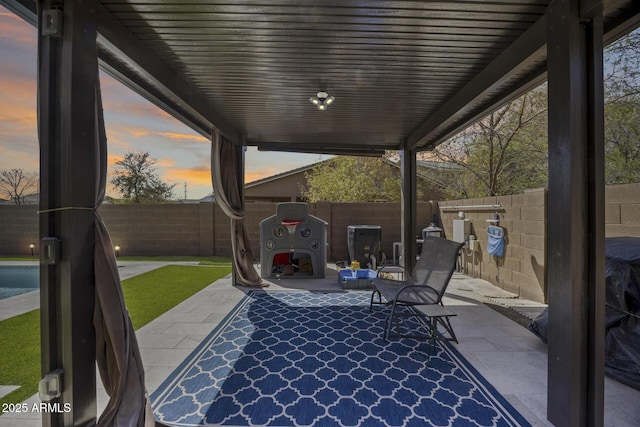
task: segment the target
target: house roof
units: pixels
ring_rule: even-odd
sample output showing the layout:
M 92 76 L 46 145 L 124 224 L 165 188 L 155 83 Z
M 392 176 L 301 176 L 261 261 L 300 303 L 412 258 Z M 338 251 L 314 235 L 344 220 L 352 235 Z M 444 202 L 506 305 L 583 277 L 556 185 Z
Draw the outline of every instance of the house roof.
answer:
M 250 188 L 281 179 L 309 171 L 321 164 L 330 162 L 333 159 L 329 159 L 314 163 L 280 173 L 259 179 L 245 184 L 245 188 Z M 433 160 L 417 160 L 417 171 L 418 175 L 426 179 L 430 178 L 424 173 L 426 169 L 438 170 L 447 169 L 452 169 L 458 167 L 455 164 Z M 400 168 L 399 158 L 392 156 L 383 156 L 382 159 L 388 164 L 396 168 Z
M 308 171 L 312 169 L 318 165 L 324 163 L 328 162 L 332 159 L 328 159 L 322 161 L 303 166 L 283 172 L 273 175 L 262 178 L 245 184 L 245 187 L 248 188 L 254 187 L 263 184 L 291 176 L 296 174 L 301 173 Z

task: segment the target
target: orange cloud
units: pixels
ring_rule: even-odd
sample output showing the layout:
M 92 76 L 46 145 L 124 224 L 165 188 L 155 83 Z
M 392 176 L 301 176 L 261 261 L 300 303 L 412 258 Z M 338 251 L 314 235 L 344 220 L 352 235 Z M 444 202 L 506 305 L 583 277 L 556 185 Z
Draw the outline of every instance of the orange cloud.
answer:
M 109 81 L 111 84 L 100 83 L 103 96 L 103 107 L 106 112 L 126 112 L 127 115 L 133 117 L 147 117 L 165 120 L 173 120 L 178 123 L 178 121 L 158 107 L 153 104 L 120 83 L 109 78 L 109 80 L 101 77 L 101 82 Z
M 175 160 L 171 158 L 164 158 L 162 159 L 157 159 L 155 166 L 160 167 L 170 168 L 174 166 L 175 164 Z
M 207 168 L 203 168 L 198 167 L 194 168 L 180 168 L 170 169 L 165 175 L 165 179 L 175 182 L 187 182 L 196 185 L 211 185 L 211 171 Z
M 30 171 L 39 171 L 39 157 L 38 148 L 35 143 L 31 150 L 24 151 L 8 150 L 5 151 L 5 147 L 0 146 L 0 169 L 7 169 L 17 167 Z
M 108 154 L 107 160 L 107 164 L 110 166 L 117 164 L 115 163 L 123 159 L 123 156 L 119 156 L 111 154 Z
M 170 114 L 158 107 L 155 107 L 156 113 L 158 116 L 167 120 L 172 120 L 178 123 L 182 124 L 181 122 Z
M 189 140 L 199 142 L 203 142 L 207 143 L 209 140 L 200 135 L 194 134 L 189 134 L 169 132 L 158 132 L 158 135 L 164 136 L 171 139 L 180 140 Z
M 33 109 L 15 104 L 4 102 L 0 100 L 0 122 L 10 123 L 22 127 L 30 127 L 35 129 L 37 126 L 37 112 Z
M 130 137 L 127 134 L 124 138 L 118 128 L 114 126 L 107 126 L 106 130 L 107 134 L 107 140 L 109 148 L 118 147 L 122 150 L 119 151 L 132 151 L 133 149 L 131 145 L 126 138 Z
M 157 160 L 154 166 L 159 167 L 172 168 L 175 164 L 175 159 L 167 158 Z M 125 155 L 108 154 L 108 165 L 115 165 L 119 161 L 124 159 Z
M 0 92 L 11 98 L 13 101 L 18 100 L 22 102 L 31 102 L 35 108 L 37 93 L 37 82 L 30 76 L 23 76 L 13 76 L 10 78 L 4 78 L 0 80 Z
M 163 179 L 173 182 L 187 182 L 194 185 L 211 185 L 211 170 L 207 167 L 195 167 L 191 168 L 172 168 L 165 173 Z M 245 173 L 245 182 L 249 183 L 275 174 L 274 170 Z
M 30 79 L 14 77 L 0 80 L 0 121 L 15 126 L 23 126 L 36 128 L 37 124 L 36 101 L 36 89 L 35 82 Z
M 130 129 L 128 130 L 135 138 L 149 135 L 151 133 L 147 130 L 141 129 Z
M 26 22 L 21 18 L 4 8 L 0 6 L 0 34 L 5 35 L 5 38 L 9 38 L 13 41 L 26 44 L 33 46 L 37 46 L 37 29 Z
M 269 169 L 264 169 L 256 171 L 249 172 L 245 172 L 245 182 L 248 183 L 252 182 L 277 174 L 275 168 L 267 168 Z

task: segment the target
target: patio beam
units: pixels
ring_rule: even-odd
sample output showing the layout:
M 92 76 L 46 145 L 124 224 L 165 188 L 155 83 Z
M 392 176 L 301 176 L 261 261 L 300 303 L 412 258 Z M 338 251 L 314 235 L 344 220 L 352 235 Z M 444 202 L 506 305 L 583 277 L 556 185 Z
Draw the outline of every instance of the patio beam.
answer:
M 0 3 L 15 14 L 23 19 L 35 27 L 37 27 L 38 23 L 37 18 L 37 5 L 35 1 L 31 0 L 1 0 Z
M 614 18 L 606 21 L 604 29 L 604 45 L 607 46 L 614 41 L 624 36 L 640 26 L 640 2 L 635 1 L 630 4 L 627 4 L 622 13 Z M 587 16 L 583 15 L 583 19 L 587 19 Z M 593 2 L 597 2 L 599 0 L 593 0 Z M 585 10 L 584 13 L 588 13 Z
M 95 300 L 94 267 L 94 244 L 96 173 L 95 153 L 96 117 L 95 93 L 98 76 L 95 24 L 90 10 L 82 0 L 64 0 L 61 37 L 43 35 L 41 24 L 38 33 L 38 106 L 40 154 L 40 238 L 54 238 L 60 240 L 60 257 L 52 256 L 53 264 L 45 262 L 46 255 L 41 254 L 41 312 L 42 376 L 59 369 L 63 370 L 61 396 L 52 401 L 70 405 L 71 410 L 65 413 L 43 412 L 43 426 L 83 426 L 95 422 L 97 408 L 96 403 L 95 334 L 93 326 L 93 311 Z M 50 10 L 54 2 L 39 1 L 38 12 L 41 17 L 43 10 Z
M 401 162 L 401 229 L 402 265 L 408 272 L 412 272 L 416 262 L 417 251 L 416 244 L 417 214 L 417 161 L 416 150 L 400 150 Z
M 348 146 L 341 146 L 338 144 L 328 144 L 320 146 L 307 144 L 285 143 L 256 143 L 248 142 L 248 146 L 257 146 L 258 151 L 294 152 L 301 153 L 323 154 L 332 155 L 366 156 L 373 157 L 382 157 L 385 153 L 385 149 L 369 146 L 356 147 Z
M 549 328 L 547 417 L 555 426 L 602 426 L 604 401 L 604 169 L 603 128 L 604 119 L 602 54 L 603 46 L 602 17 L 596 14 L 589 20 L 580 19 L 580 0 L 553 0 L 548 11 L 549 144 L 549 172 L 547 250 L 549 308 Z
M 630 0 L 581 0 L 580 3 L 580 11 L 579 11 L 581 19 L 589 20 L 602 15 L 603 11 L 606 9 L 621 8 L 627 6 Z

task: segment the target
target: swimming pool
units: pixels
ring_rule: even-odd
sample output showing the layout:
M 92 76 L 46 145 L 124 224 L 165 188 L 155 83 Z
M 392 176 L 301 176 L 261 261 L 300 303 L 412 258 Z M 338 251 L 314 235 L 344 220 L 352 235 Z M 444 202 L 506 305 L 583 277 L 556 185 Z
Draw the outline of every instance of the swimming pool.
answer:
M 0 266 L 0 299 L 3 299 L 39 289 L 39 266 Z

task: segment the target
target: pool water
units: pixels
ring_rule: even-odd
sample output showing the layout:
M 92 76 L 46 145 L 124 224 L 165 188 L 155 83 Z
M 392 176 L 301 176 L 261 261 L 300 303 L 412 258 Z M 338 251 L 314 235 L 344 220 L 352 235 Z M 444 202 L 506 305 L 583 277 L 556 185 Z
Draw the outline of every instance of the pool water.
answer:
M 0 299 L 3 299 L 39 289 L 39 266 L 0 266 Z

